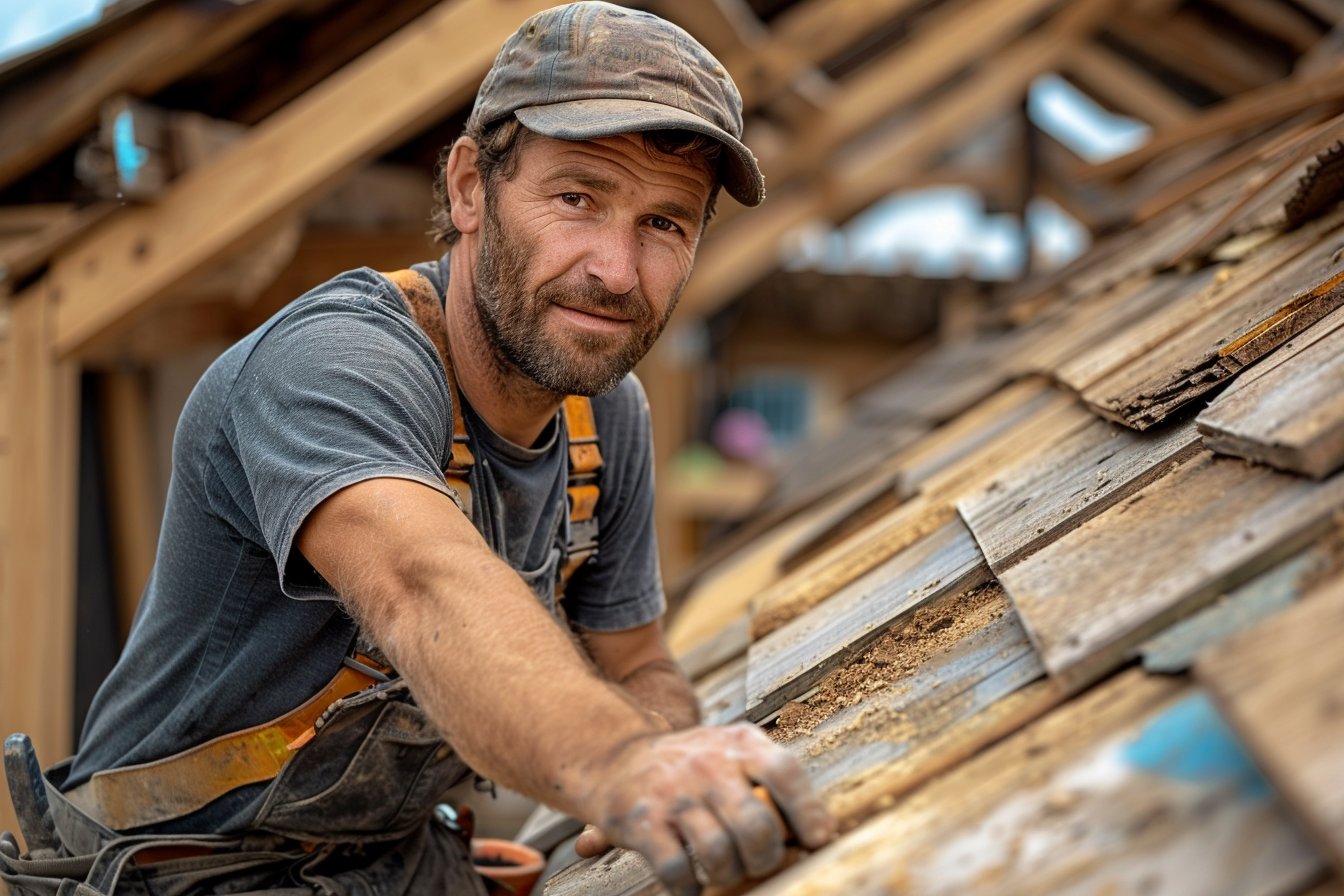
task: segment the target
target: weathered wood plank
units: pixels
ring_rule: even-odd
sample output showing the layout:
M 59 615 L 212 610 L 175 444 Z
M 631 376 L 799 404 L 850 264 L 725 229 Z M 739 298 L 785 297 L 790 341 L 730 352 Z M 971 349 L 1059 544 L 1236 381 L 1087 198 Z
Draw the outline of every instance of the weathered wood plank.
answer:
M 1274 369 L 1243 384 L 1239 380 L 1198 417 L 1197 424 L 1207 446 L 1213 450 L 1272 465 L 1277 468 L 1321 478 L 1344 466 L 1344 359 L 1344 309 L 1340 309 L 1304 334 L 1289 351 L 1287 346 L 1275 353 L 1275 360 L 1284 355 Z M 1322 325 L 1330 330 L 1318 339 L 1310 338 Z
M 771 734 L 799 755 L 814 785 L 827 790 L 856 791 L 873 772 L 886 769 L 894 762 L 908 760 L 949 729 L 1046 674 L 1001 587 L 991 581 L 970 590 L 943 597 L 924 606 L 885 632 L 857 661 L 825 677 L 814 694 L 797 703 L 785 704 Z
M 1302 229 L 1316 239 L 1302 255 L 1286 262 L 1219 305 L 1200 309 L 1200 315 L 1186 318 L 1186 325 L 1157 347 L 1082 391 L 1084 399 L 1105 416 L 1140 430 L 1148 428 L 1188 402 L 1216 387 L 1242 368 L 1248 366 L 1344 304 L 1344 266 L 1335 254 L 1344 244 L 1344 236 L 1338 228 L 1344 217 L 1335 213 L 1328 218 Z
M 1330 518 L 1344 502 L 1344 474 L 1318 483 L 1203 452 L 1173 467 L 1171 472 L 1009 569 L 1000 577 L 1051 675 L 1073 689 L 1115 668 L 1145 639 L 1314 540 L 1330 529 Z
M 1344 577 L 1337 577 L 1294 606 L 1220 645 L 1196 663 L 1196 675 L 1214 694 L 1218 704 L 1282 794 L 1332 860 L 1336 873 L 1344 873 L 1344 730 L 1344 608 Z
M 746 681 L 747 659 L 744 653 L 702 679 L 695 684 L 695 692 L 701 706 L 704 725 L 721 725 L 740 719 L 745 711 L 746 699 Z
M 1045 446 L 1017 464 L 1003 469 L 991 482 L 957 502 L 958 511 L 974 535 L 992 570 L 998 575 L 1034 551 L 1058 538 L 1060 534 L 1085 522 L 1163 474 L 1169 464 L 1193 454 L 1199 447 L 1199 436 L 1192 421 L 1151 434 L 1132 433 L 1119 426 L 1096 418 L 1080 406 L 1075 412 L 1088 418 L 1082 427 L 1063 440 Z
M 870 894 L 1052 894 L 1143 893 L 1155 896 L 1244 896 L 1293 893 L 1314 880 L 1324 866 L 1321 856 L 1301 835 L 1203 694 L 1175 683 L 1128 673 L 1072 702 L 922 788 L 892 809 L 756 889 L 757 896 L 866 896 Z
M 1057 380 L 1082 395 L 1107 377 L 1123 371 L 1148 355 L 1161 351 L 1162 346 L 1215 312 L 1236 302 L 1242 293 L 1267 282 L 1267 278 L 1321 241 L 1329 225 L 1318 222 L 1267 243 L 1238 264 L 1221 264 L 1212 279 L 1193 282 L 1191 293 L 1173 293 L 1168 305 L 1099 341 L 1096 345 L 1068 359 L 1053 372 Z M 1282 290 L 1280 304 L 1300 289 L 1300 285 Z M 1231 334 L 1224 332 L 1214 338 L 1229 338 Z
M 1016 394 L 1024 401 L 996 423 L 993 416 L 973 412 L 967 426 L 951 425 L 947 440 L 936 434 L 933 438 L 946 448 L 946 456 L 955 459 L 945 464 L 939 453 L 913 450 L 909 456 L 911 477 L 921 489 L 919 494 L 844 542 L 820 554 L 788 574 L 753 600 L 752 636 L 759 639 L 812 608 L 955 517 L 953 501 L 987 479 L 1012 458 L 1033 450 L 1036 445 L 1066 437 L 1082 421 L 1067 412 L 1075 405 L 1072 398 L 1053 390 L 1042 392 Z
M 744 654 L 749 643 L 749 617 L 744 611 L 734 620 L 725 625 L 715 634 L 698 643 L 687 651 L 675 654 L 678 662 L 688 679 L 694 681 L 722 666 L 728 662 Z
M 1144 668 L 1154 672 L 1171 674 L 1188 670 L 1202 650 L 1220 642 L 1290 606 L 1320 581 L 1344 569 L 1344 529 L 1336 527 L 1320 540 L 1298 554 L 1222 596 L 1217 602 L 1179 622 L 1144 643 L 1141 648 Z
M 857 655 L 898 618 L 932 599 L 978 584 L 989 575 L 975 541 L 960 520 L 955 518 L 849 585 L 828 600 L 825 612 L 803 615 L 752 644 L 748 651 L 748 717 L 758 721 L 779 709 L 788 700 L 802 695 L 828 671 Z

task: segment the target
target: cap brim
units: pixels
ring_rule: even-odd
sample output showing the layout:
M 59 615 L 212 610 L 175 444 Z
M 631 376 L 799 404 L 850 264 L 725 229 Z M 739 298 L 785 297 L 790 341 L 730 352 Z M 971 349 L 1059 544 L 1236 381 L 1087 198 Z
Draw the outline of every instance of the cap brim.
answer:
M 692 131 L 718 140 L 727 150 L 721 157 L 721 176 L 724 191 L 745 206 L 759 206 L 765 195 L 764 180 L 754 155 L 743 143 L 726 131 L 692 113 L 660 103 L 626 99 L 586 99 L 517 109 L 514 114 L 526 128 L 544 136 L 566 140 L 582 140 L 643 131 L 681 129 Z

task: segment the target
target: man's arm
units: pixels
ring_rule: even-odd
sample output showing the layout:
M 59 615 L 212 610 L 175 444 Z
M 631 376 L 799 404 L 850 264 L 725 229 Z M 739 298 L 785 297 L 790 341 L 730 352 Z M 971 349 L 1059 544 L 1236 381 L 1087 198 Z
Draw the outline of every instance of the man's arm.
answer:
M 579 631 L 580 642 L 606 679 L 618 685 L 641 707 L 665 719 L 673 730 L 693 727 L 701 721 L 699 705 L 691 686 L 667 646 L 659 620 L 631 629 L 614 632 Z
M 298 534 L 298 549 L 338 592 L 351 612 L 406 678 L 420 704 L 466 762 L 482 774 L 577 817 L 598 824 L 614 843 L 643 852 L 673 893 L 699 891 L 684 843 L 691 847 L 714 883 L 730 884 L 745 874 L 758 875 L 774 869 L 783 858 L 783 843 L 772 815 L 749 791 L 753 782 L 765 785 L 805 846 L 819 846 L 831 837 L 832 823 L 796 761 L 751 725 L 695 729 L 659 735 L 661 723 L 595 672 L 518 576 L 493 554 L 452 500 L 420 483 L 397 479 L 370 479 L 336 492 L 312 511 Z

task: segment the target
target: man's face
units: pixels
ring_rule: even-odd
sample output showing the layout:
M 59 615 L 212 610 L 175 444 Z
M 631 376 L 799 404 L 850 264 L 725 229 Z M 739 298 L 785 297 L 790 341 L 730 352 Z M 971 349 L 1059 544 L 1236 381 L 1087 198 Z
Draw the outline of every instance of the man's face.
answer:
M 484 331 L 501 359 L 555 394 L 597 395 L 612 390 L 652 346 L 668 320 L 691 268 L 712 183 L 710 173 L 692 161 L 649 154 L 638 134 L 576 142 L 532 136 L 522 145 L 516 176 L 496 185 L 486 198 L 484 224 L 474 286 L 476 305 Z

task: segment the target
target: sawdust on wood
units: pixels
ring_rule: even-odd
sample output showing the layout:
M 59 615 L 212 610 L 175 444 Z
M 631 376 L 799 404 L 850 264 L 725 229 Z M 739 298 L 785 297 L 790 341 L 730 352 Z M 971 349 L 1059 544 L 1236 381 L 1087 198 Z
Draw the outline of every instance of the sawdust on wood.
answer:
M 828 674 L 806 700 L 786 702 L 769 734 L 778 742 L 786 742 L 812 733 L 816 726 L 846 707 L 857 704 L 873 693 L 893 686 L 914 674 L 931 658 L 942 653 L 1003 614 L 1009 607 L 1002 589 L 996 581 L 991 581 L 954 595 L 950 595 L 919 608 L 894 624 L 857 660 Z

